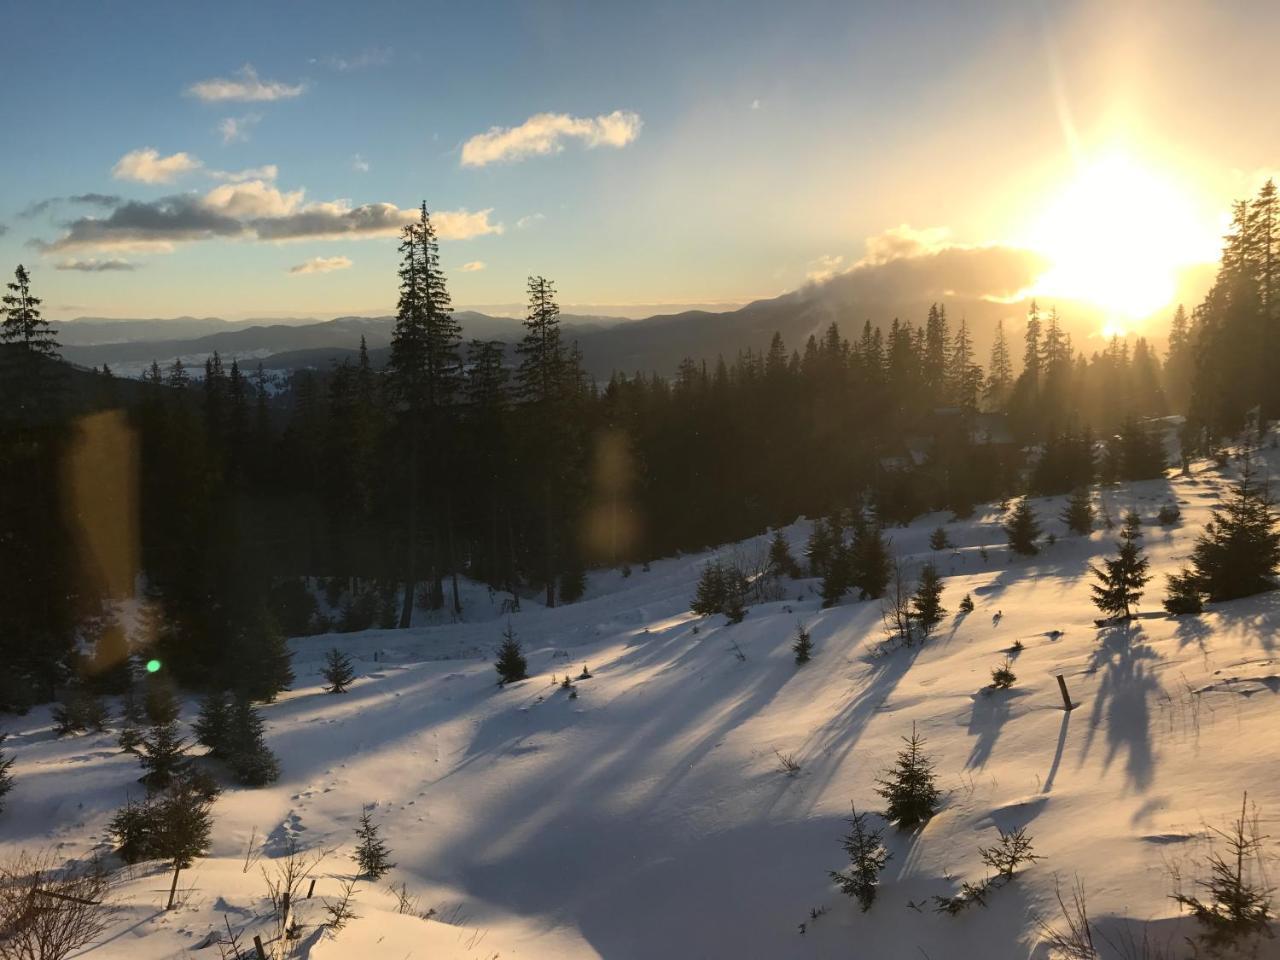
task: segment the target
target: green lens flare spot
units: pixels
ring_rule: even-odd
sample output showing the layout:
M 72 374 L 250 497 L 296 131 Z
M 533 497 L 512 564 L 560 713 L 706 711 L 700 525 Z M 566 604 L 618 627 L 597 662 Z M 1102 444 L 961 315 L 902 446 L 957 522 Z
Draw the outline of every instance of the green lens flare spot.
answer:
M 152 659 L 146 663 L 146 670 L 150 673 L 155 673 L 159 671 L 162 665 L 160 660 Z

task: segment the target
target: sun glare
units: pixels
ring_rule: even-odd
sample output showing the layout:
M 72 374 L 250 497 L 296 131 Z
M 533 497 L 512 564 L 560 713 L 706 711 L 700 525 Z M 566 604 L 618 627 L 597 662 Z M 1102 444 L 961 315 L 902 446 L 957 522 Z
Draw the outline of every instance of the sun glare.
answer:
M 1134 323 L 1168 306 L 1176 297 L 1179 272 L 1188 265 L 1216 258 L 1218 233 L 1199 219 L 1191 192 L 1167 176 L 1123 152 L 1111 152 L 1081 166 L 1077 177 L 1049 202 L 1034 224 L 1024 242 L 1045 255 L 1050 265 L 1030 293 L 1044 297 L 1059 297 L 1091 302 L 1108 313 L 1103 335 L 1124 334 Z

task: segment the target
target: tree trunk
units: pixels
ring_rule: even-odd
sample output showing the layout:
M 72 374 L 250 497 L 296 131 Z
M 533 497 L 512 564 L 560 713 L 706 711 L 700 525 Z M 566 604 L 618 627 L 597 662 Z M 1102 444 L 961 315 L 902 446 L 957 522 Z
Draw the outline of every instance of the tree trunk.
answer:
M 399 628 L 404 629 L 410 627 L 414 600 L 416 551 L 417 546 L 418 455 L 417 431 L 411 424 L 410 463 L 409 520 L 409 535 L 404 592 L 399 623 Z

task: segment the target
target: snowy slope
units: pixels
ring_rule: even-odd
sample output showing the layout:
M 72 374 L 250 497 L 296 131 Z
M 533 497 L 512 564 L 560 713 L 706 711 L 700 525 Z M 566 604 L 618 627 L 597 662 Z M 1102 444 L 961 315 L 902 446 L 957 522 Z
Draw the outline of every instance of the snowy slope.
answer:
M 1085 883 L 1091 911 L 1114 938 L 1126 936 L 1124 917 L 1147 922 L 1158 939 L 1190 933 L 1171 900 L 1171 868 L 1191 877 L 1208 850 L 1209 827 L 1225 825 L 1246 789 L 1266 818 L 1280 814 L 1277 634 L 1280 592 L 1220 606 L 1200 617 L 1173 619 L 1158 611 L 1165 573 L 1177 570 L 1232 474 L 1198 462 L 1189 476 L 1105 489 L 1099 494 L 1116 520 L 1131 506 L 1146 518 L 1145 543 L 1155 574 L 1138 619 L 1124 627 L 1095 628 L 1087 567 L 1112 549 L 1113 533 L 1072 538 L 1057 519 L 1065 498 L 1034 500 L 1041 523 L 1059 539 L 1032 559 L 1009 555 L 994 507 L 947 526 L 954 551 L 930 552 L 927 535 L 946 518 L 935 514 L 891 534 L 899 557 L 940 564 L 949 615 L 925 647 L 881 654 L 880 605 L 852 601 L 823 611 L 812 580 L 787 582 L 788 600 L 754 606 L 739 626 L 692 616 L 687 607 L 706 554 L 659 561 L 647 572 L 594 575 L 586 600 L 550 612 L 530 602 L 509 620 L 529 653 L 531 680 L 500 690 L 488 659 L 506 623 L 484 602 L 480 621 L 295 640 L 295 689 L 264 709 L 270 745 L 282 759 L 281 783 L 262 790 L 229 789 L 217 802 L 214 850 L 183 878 L 184 905 L 165 914 L 168 878 L 160 864 L 124 884 L 129 906 L 92 958 L 218 957 L 217 946 L 196 948 L 225 923 L 268 936 L 261 866 L 271 866 L 291 836 L 307 851 L 334 850 L 320 866 L 317 896 L 333 897 L 349 868 L 353 825 L 363 805 L 373 804 L 398 866 L 379 884 L 361 883 L 355 921 L 335 938 L 307 928 L 296 954 L 316 958 L 577 958 L 718 957 L 994 960 L 1045 956 L 1034 917 L 1054 918 L 1054 878 Z M 138 788 L 136 763 L 116 750 L 112 734 L 55 739 L 45 709 L 8 719 L 17 784 L 0 819 L 0 855 L 52 843 L 67 857 L 86 855 L 102 839 L 110 813 Z M 886 833 L 892 853 L 880 899 L 867 915 L 836 891 L 826 873 L 846 865 L 839 843 L 850 808 L 879 809 L 874 783 L 916 723 L 948 794 L 941 813 L 917 835 Z M 981 908 L 951 918 L 908 906 L 982 876 L 977 848 L 1024 824 L 1043 858 Z M 317 675 L 325 650 L 337 644 L 355 656 L 360 679 L 345 696 L 324 695 Z M 1018 639 L 1013 690 L 986 694 L 989 674 Z M 814 662 L 797 669 L 790 648 L 798 622 L 810 627 L 816 648 Z M 433 920 L 398 914 L 390 885 L 404 885 Z M 592 673 L 573 699 L 551 681 L 586 664 Z M 1155 526 L 1154 513 L 1172 497 L 1182 506 L 1178 526 Z M 267 841 L 262 862 L 244 871 L 245 846 L 253 834 Z M 794 779 L 780 772 L 775 750 L 794 755 L 803 768 Z M 1064 713 L 1054 676 L 1062 673 L 1079 707 Z M 803 520 L 786 531 L 798 555 L 810 528 Z M 319 921 L 324 907 L 314 899 L 299 910 L 303 924 Z M 966 591 L 978 605 L 967 617 L 953 614 Z

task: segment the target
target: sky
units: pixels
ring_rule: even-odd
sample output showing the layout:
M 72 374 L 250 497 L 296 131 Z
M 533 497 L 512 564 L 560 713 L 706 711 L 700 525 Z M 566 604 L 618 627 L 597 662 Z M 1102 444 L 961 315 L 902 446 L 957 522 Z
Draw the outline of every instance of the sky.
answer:
M 50 316 L 318 316 L 390 312 L 395 301 L 396 230 L 425 201 L 441 236 L 441 255 L 455 305 L 518 305 L 530 273 L 554 279 L 564 303 L 617 309 L 746 302 L 892 257 L 990 245 L 1036 250 L 1046 261 L 1028 289 L 1052 296 L 1094 298 L 1127 319 L 1162 312 L 1215 255 L 1230 200 L 1253 192 L 1280 157 L 1280 129 L 1268 118 L 1278 6 L 1265 3 L 851 2 L 435 3 L 274 0 L 214 4 L 0 1 L 9 47 L 0 62 L 0 123 L 9 135 L 0 157 L 0 269 L 25 262 Z

